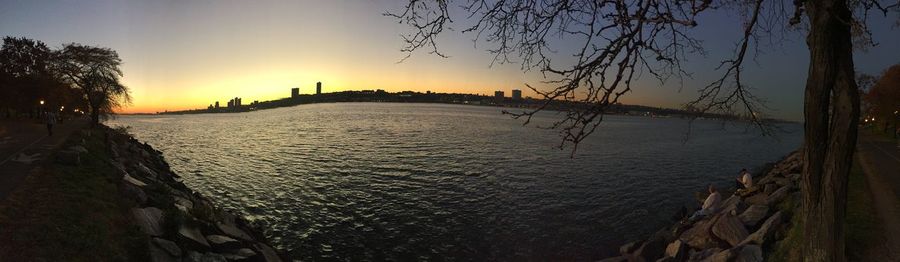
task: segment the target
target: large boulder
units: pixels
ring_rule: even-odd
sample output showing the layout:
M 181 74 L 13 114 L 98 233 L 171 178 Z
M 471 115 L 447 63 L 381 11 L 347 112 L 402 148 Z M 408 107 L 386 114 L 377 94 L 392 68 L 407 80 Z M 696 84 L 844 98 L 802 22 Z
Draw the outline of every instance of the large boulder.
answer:
M 712 228 L 712 232 L 719 238 L 725 241 L 732 246 L 735 246 L 747 237 L 748 233 L 744 225 L 736 216 L 725 213 L 716 222 Z
M 749 244 L 764 245 L 768 239 L 772 236 L 782 221 L 782 211 L 778 211 L 767 219 L 759 229 L 755 232 L 746 237 L 740 244 L 741 245 Z
M 620 246 L 619 251 L 621 255 L 627 255 L 631 254 L 644 243 L 643 242 L 642 240 L 636 240 L 638 241 L 633 241 Z
M 190 251 L 188 255 L 184 261 L 193 262 L 227 262 L 227 259 L 223 255 L 214 253 L 201 253 L 194 251 Z
M 721 203 L 720 209 L 722 213 L 731 213 L 738 214 L 743 211 L 746 206 L 739 195 L 733 195 Z
M 656 236 L 649 239 L 644 243 L 633 253 L 633 257 L 638 261 L 654 261 L 664 256 L 666 248 L 666 240 L 662 237 Z
M 766 205 L 767 203 L 768 196 L 766 193 L 762 192 L 758 192 L 755 194 L 750 196 L 745 199 L 745 202 L 750 205 Z
M 766 203 L 767 205 L 772 206 L 776 205 L 786 198 L 788 195 L 790 190 L 790 186 L 783 186 L 774 192 L 767 198 Z
M 611 257 L 599 260 L 598 262 L 626 262 L 629 260 L 624 256 L 618 256 L 616 257 Z
M 217 222 L 216 225 L 218 229 L 227 235 L 235 238 L 247 241 L 253 241 L 253 238 L 249 234 L 242 230 L 238 228 L 235 224 L 229 223 Z
M 748 227 L 755 227 L 761 220 L 765 218 L 769 211 L 769 207 L 765 205 L 753 205 L 748 208 L 742 213 L 740 214 L 739 218 L 742 223 Z
M 283 261 L 281 259 L 276 252 L 272 248 L 265 244 L 261 243 L 255 243 L 254 247 L 261 255 L 262 260 L 266 262 L 279 262 Z
M 185 241 L 182 243 L 187 243 L 194 248 L 204 250 L 209 249 L 210 245 L 202 234 L 199 229 L 187 225 L 183 225 L 179 228 L 178 232 L 179 236 Z
M 706 262 L 728 262 L 735 255 L 733 251 L 730 249 L 726 249 L 705 258 L 701 261 Z
M 757 245 L 746 245 L 738 252 L 734 261 L 735 262 L 760 262 L 764 261 L 762 255 L 762 249 Z
M 252 250 L 248 248 L 239 248 L 241 249 L 234 250 L 227 252 L 222 253 L 223 256 L 230 261 L 241 261 L 248 260 L 248 259 L 257 255 L 257 253 Z
M 136 223 L 141 229 L 145 234 L 152 236 L 159 236 L 163 235 L 163 231 L 162 227 L 163 223 L 163 214 L 161 210 L 157 208 L 153 207 L 149 207 L 145 208 L 132 208 L 131 211 Z
M 125 197 L 134 201 L 139 205 L 144 205 L 148 199 L 147 194 L 138 186 L 125 180 L 123 180 L 121 184 L 121 189 Z
M 685 260 L 688 256 L 688 246 L 683 241 L 679 240 L 675 240 L 675 241 L 669 244 L 666 248 L 665 255 L 668 257 L 672 258 L 676 261 L 681 261 Z
M 710 248 L 718 247 L 719 243 L 712 235 L 711 229 L 718 216 L 717 216 L 697 221 L 692 227 L 681 234 L 678 238 L 689 246 L 696 249 L 702 250 Z
M 177 257 L 173 256 L 165 250 L 157 246 L 153 245 L 149 245 L 148 249 L 150 257 L 150 261 L 155 262 L 175 262 L 179 261 Z
M 229 250 L 236 249 L 241 247 L 241 242 L 235 239 L 226 236 L 218 235 L 209 235 L 205 237 L 208 243 L 216 250 Z
M 165 239 L 159 238 L 153 238 L 152 243 L 157 247 L 165 251 L 170 255 L 174 257 L 179 257 L 182 255 L 182 251 L 177 245 L 177 244 L 171 241 Z

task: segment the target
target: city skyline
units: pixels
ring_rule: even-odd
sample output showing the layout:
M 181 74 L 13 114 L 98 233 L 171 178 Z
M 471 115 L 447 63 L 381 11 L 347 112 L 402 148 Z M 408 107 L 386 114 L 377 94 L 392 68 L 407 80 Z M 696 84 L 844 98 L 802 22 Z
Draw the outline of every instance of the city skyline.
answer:
M 465 93 L 489 95 L 498 90 L 522 89 L 524 96 L 536 97 L 525 84 L 542 88 L 541 72 L 523 72 L 518 64 L 495 64 L 491 67 L 492 55 L 484 51 L 484 43 L 472 43 L 472 36 L 455 31 L 442 37 L 441 47 L 450 58 L 443 58 L 420 51 L 402 63 L 402 34 L 409 30 L 381 13 L 402 8 L 402 1 L 358 2 L 305 1 L 293 3 L 278 1 L 241 2 L 205 2 L 97 1 L 83 2 L 53 1 L 47 2 L 3 1 L 4 9 L 0 11 L 0 31 L 4 35 L 33 38 L 54 47 L 71 42 L 107 47 L 118 51 L 123 60 L 124 82 L 132 91 L 133 103 L 121 111 L 128 113 L 141 113 L 206 107 L 212 101 L 227 101 L 230 96 L 262 101 L 282 98 L 286 88 L 299 87 L 302 94 L 313 93 L 308 83 L 326 82 L 330 91 L 381 89 L 391 92 L 407 90 L 422 92 Z M 695 90 L 715 79 L 722 72 L 714 71 L 717 62 L 729 55 L 740 34 L 740 19 L 732 19 L 726 14 L 713 14 L 699 18 L 700 24 L 695 32 L 707 49 L 706 56 L 692 55 L 684 66 L 695 75 L 690 79 L 671 79 L 662 86 L 650 77 L 644 77 L 635 83 L 635 89 L 624 97 L 623 103 L 663 107 L 678 107 L 696 96 Z M 745 72 L 747 81 L 772 108 L 769 113 L 775 118 L 800 120 L 808 56 L 803 32 L 785 32 L 784 40 L 777 44 L 761 43 L 773 47 L 757 56 L 757 64 L 748 65 Z M 857 71 L 876 75 L 890 65 L 900 62 L 900 55 L 884 47 L 900 46 L 900 35 L 888 18 L 872 16 L 874 39 L 880 45 L 855 55 Z M 454 21 L 462 27 L 470 21 Z

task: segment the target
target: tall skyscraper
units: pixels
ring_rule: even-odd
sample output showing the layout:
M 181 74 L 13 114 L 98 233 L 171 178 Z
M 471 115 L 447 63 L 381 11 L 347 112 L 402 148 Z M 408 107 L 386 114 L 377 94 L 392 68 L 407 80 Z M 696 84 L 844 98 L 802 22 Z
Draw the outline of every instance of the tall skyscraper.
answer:
M 291 96 L 292 98 L 296 98 L 299 97 L 299 88 L 292 88 L 291 91 Z
M 522 91 L 518 89 L 513 89 L 512 92 L 512 99 L 517 100 L 521 100 L 522 98 Z
M 499 98 L 501 99 L 505 97 L 505 95 L 503 91 L 495 91 L 494 94 L 495 98 Z
M 219 102 L 220 101 L 216 101 L 215 104 L 215 108 L 218 109 L 220 107 Z
M 322 88 L 322 84 L 321 82 L 317 82 L 316 85 L 316 95 L 321 94 Z

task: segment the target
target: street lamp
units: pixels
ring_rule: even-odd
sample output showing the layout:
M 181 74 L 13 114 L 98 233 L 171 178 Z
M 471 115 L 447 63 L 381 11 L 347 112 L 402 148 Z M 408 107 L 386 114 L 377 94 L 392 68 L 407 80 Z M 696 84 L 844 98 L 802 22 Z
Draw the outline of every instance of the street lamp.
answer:
M 44 100 L 40 100 L 39 104 L 40 102 L 40 105 L 44 105 L 45 101 Z

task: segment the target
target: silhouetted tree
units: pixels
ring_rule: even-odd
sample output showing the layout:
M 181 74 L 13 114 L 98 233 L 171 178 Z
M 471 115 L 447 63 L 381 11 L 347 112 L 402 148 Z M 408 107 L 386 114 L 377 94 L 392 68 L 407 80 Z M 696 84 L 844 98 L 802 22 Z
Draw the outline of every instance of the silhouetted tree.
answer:
M 486 41 L 495 62 L 504 63 L 518 57 L 524 70 L 538 69 L 547 79 L 548 90 L 528 86 L 545 100 L 545 106 L 556 100 L 576 101 L 585 105 L 570 108 L 563 119 L 551 125 L 561 130 L 563 145 L 570 143 L 575 146 L 596 130 L 608 108 L 630 91 L 633 82 L 643 71 L 662 81 L 688 75 L 681 63 L 686 55 L 704 52 L 700 41 L 691 36 L 690 30 L 699 25 L 697 15 L 716 10 L 733 10 L 743 14 L 744 26 L 734 54 L 719 64 L 723 76 L 700 89 L 698 98 L 687 104 L 704 112 L 743 113 L 751 117 L 751 121 L 765 132 L 769 130 L 762 113 L 764 106 L 742 79 L 744 63 L 750 51 L 759 46 L 757 41 L 782 27 L 800 25 L 806 28 L 810 58 L 804 105 L 804 163 L 802 179 L 802 211 L 804 239 L 802 249 L 804 259 L 810 261 L 845 261 L 843 220 L 845 216 L 847 179 L 856 142 L 859 113 L 859 99 L 852 56 L 854 45 L 863 46 L 872 42 L 865 22 L 871 10 L 885 14 L 898 8 L 900 3 L 883 3 L 876 0 L 798 0 L 792 1 L 760 0 L 735 1 L 686 0 L 463 0 L 458 10 L 450 0 L 410 0 L 403 9 L 385 14 L 411 27 L 413 32 L 403 35 L 406 46 L 401 50 L 409 54 L 421 49 L 446 58 L 438 48 L 437 38 L 452 22 L 453 13 L 474 21 L 472 25 L 463 27 L 462 33 L 475 33 L 475 41 Z M 560 40 L 576 45 L 573 59 L 554 57 L 562 47 Z M 525 118 L 527 123 L 534 114 L 545 107 L 512 115 L 517 118 Z
M 882 75 L 872 86 L 865 96 L 865 100 L 868 105 L 868 114 L 876 119 L 876 122 L 883 123 L 883 128 L 887 131 L 891 128 L 897 128 L 900 117 L 900 65 L 894 65 L 884 71 Z
M 55 72 L 59 74 L 61 78 L 82 91 L 90 108 L 90 114 L 93 125 L 97 125 L 101 119 L 109 116 L 117 108 L 130 102 L 129 89 L 120 83 L 122 72 L 120 68 L 121 60 L 116 51 L 107 48 L 88 46 L 72 43 L 65 46 L 55 54 Z
M 38 101 L 51 95 L 58 83 L 49 72 L 49 67 L 52 51 L 42 42 L 26 38 L 4 37 L 3 44 L 0 48 L 0 99 L 5 110 L 30 111 L 38 105 Z

